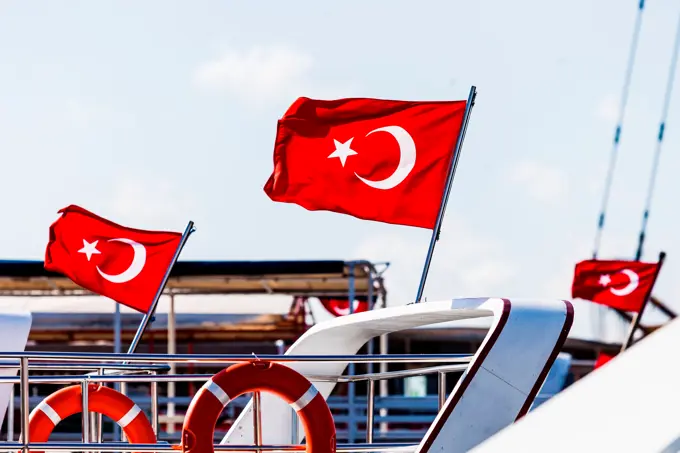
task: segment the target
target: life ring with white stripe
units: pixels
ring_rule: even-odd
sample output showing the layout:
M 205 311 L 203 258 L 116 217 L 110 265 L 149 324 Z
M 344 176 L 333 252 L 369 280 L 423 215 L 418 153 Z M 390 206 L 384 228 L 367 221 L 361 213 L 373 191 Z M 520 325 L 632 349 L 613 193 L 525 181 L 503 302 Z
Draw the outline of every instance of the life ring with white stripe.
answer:
M 156 443 L 156 436 L 148 419 L 138 406 L 130 398 L 115 390 L 101 385 L 92 384 L 88 385 L 88 411 L 102 414 L 112 419 L 121 427 L 130 443 Z M 82 389 L 79 384 L 61 389 L 47 397 L 34 408 L 29 417 L 29 442 L 47 442 L 53 430 L 60 421 L 72 415 L 82 412 Z
M 281 398 L 295 409 L 303 425 L 306 439 L 306 452 L 311 453 L 336 453 L 336 430 L 331 412 L 325 400 L 310 381 L 295 370 L 277 363 L 257 360 L 230 366 L 215 375 L 205 383 L 191 402 L 186 415 L 182 431 L 182 453 L 214 453 L 213 441 L 216 423 L 220 414 L 229 401 L 243 394 L 257 391 L 271 393 Z

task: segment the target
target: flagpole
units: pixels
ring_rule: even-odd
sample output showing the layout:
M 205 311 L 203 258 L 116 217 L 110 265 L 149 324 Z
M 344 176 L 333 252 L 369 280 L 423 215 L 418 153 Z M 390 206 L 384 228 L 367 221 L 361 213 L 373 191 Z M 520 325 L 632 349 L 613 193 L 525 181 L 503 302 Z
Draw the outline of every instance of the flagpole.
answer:
M 415 302 L 419 303 L 422 297 L 430 266 L 435 246 L 440 234 L 442 222 L 459 158 L 466 132 L 472 108 L 475 102 L 477 92 L 475 86 L 471 86 L 464 113 L 464 117 L 453 153 L 444 191 L 441 202 L 437 219 L 432 234 L 421 277 Z
M 605 182 L 600 213 L 599 214 L 593 250 L 593 259 L 596 259 L 598 255 L 605 222 L 605 218 L 616 165 L 622 130 L 634 67 L 642 22 L 645 0 L 640 0 L 638 4 L 638 10 L 630 46 L 627 67 L 625 71 L 624 83 L 622 89 L 617 122 L 615 130 Z
M 672 97 L 673 85 L 678 58 L 680 51 L 680 20 L 677 26 L 674 46 L 668 76 L 664 101 L 659 128 L 651 173 L 648 185 L 647 197 L 644 208 L 641 228 L 639 236 L 637 252 L 636 253 L 636 260 L 640 260 L 642 255 L 646 232 L 657 175 L 659 166 L 660 156 L 663 144 L 664 133 L 669 109 Z
M 659 259 L 656 271 L 654 276 L 654 280 L 647 293 L 640 309 L 635 315 L 631 323 L 629 331 L 625 340 L 622 344 L 621 352 L 625 351 L 632 343 L 635 332 L 639 324 L 643 314 L 643 312 L 648 302 L 651 297 L 652 291 L 658 277 L 659 273 L 664 261 L 666 256 L 665 252 L 661 251 L 659 255 Z
M 142 319 L 133 339 L 128 349 L 127 354 L 133 354 L 135 351 L 140 341 L 154 314 L 159 301 L 169 278 L 172 269 L 177 261 L 182 250 L 188 238 L 195 230 L 193 221 L 190 220 L 180 240 L 180 242 L 174 255 L 168 267 L 156 294 L 153 302 L 149 309 Z
M 120 305 L 118 302 L 114 302 L 114 353 L 121 353 L 121 331 L 122 333 L 121 318 Z

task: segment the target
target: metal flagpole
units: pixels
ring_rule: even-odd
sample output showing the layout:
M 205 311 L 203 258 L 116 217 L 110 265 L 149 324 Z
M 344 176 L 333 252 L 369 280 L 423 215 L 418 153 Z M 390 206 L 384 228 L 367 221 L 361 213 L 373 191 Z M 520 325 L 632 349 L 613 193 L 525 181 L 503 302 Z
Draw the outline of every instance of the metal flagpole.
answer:
M 121 333 L 122 333 L 120 305 L 116 302 L 114 302 L 115 307 L 114 316 L 114 353 L 120 353 L 122 348 L 121 345 Z
M 114 301 L 115 308 L 114 315 L 114 353 L 118 354 L 121 353 L 122 347 L 121 335 L 122 333 L 121 319 L 120 304 Z M 120 426 L 116 423 L 113 424 L 114 439 L 120 439 Z M 120 383 L 114 383 L 114 388 L 116 391 L 120 391 L 121 387 Z
M 355 394 L 356 390 L 354 381 L 349 381 L 348 386 L 348 443 L 354 443 L 356 436 L 355 403 Z M 350 315 L 354 313 L 355 285 L 355 272 L 357 264 L 353 261 L 348 262 L 348 291 L 349 313 Z M 348 376 L 355 376 L 355 363 L 348 363 Z
M 460 129 L 456 144 L 454 148 L 445 188 L 442 198 L 438 215 L 432 234 L 415 302 L 417 303 L 421 301 L 435 246 L 440 234 L 442 222 L 444 215 L 456 169 L 459 159 L 469 120 L 472 108 L 475 102 L 477 92 L 475 86 L 471 86 L 469 96 L 465 108 L 463 122 Z
M 389 430 L 389 424 L 386 422 L 388 411 L 383 402 L 379 410 L 379 415 L 383 420 L 380 424 L 380 429 L 381 437 L 386 437 Z M 387 334 L 382 334 L 379 338 L 379 353 L 382 355 L 387 355 L 389 351 L 389 346 Z M 389 395 L 388 380 L 382 378 L 379 382 L 379 395 L 384 402 Z M 388 373 L 388 366 L 387 362 L 381 362 L 379 365 L 379 373 Z M 383 293 L 383 304 L 385 304 L 385 299 L 386 297 Z
M 606 178 L 600 213 L 598 217 L 598 221 L 593 250 L 593 259 L 596 259 L 598 254 L 605 221 L 606 212 L 613 179 L 614 170 L 616 165 L 618 151 L 629 90 L 631 80 L 635 62 L 635 58 L 641 26 L 644 6 L 644 0 L 640 0 L 630 50 L 627 69 L 626 68 L 625 78 L 622 90 L 618 121 L 615 130 L 613 144 L 610 156 L 610 160 Z
M 133 354 L 135 351 L 140 341 L 154 314 L 159 301 L 170 275 L 172 269 L 177 261 L 182 250 L 188 238 L 195 230 L 193 221 L 190 220 L 180 240 L 180 242 L 174 255 L 168 267 L 151 306 L 142 319 L 126 354 Z
M 177 353 L 176 346 L 176 327 L 175 304 L 175 295 L 171 293 L 170 295 L 168 316 L 167 333 L 167 348 L 168 354 L 173 355 Z M 175 382 L 169 381 L 167 384 L 167 396 L 168 400 L 166 413 L 170 422 L 167 426 L 166 432 L 169 434 L 175 434 L 175 428 L 174 420 L 175 412 L 175 403 L 176 391 Z M 176 372 L 176 363 L 173 362 L 169 364 L 170 368 L 169 373 L 174 375 Z
M 654 279 L 639 311 L 635 314 L 630 326 L 630 328 L 625 340 L 622 344 L 621 352 L 627 349 L 632 343 L 635 332 L 639 324 L 643 314 L 643 312 L 651 296 L 654 285 L 655 284 L 666 256 L 665 252 L 661 251 L 659 255 L 659 259 L 656 271 L 654 277 Z
M 670 104 L 678 57 L 678 53 L 680 49 L 680 19 L 677 28 L 674 47 L 670 65 L 664 101 L 655 152 L 651 174 L 649 182 L 647 197 L 643 214 L 642 224 L 636 255 L 636 261 L 640 260 L 643 252 L 643 248 L 654 189 L 663 141 L 666 121 Z
M 373 266 L 365 266 L 368 270 L 367 302 L 369 311 L 372 311 L 375 307 L 373 299 Z M 374 338 L 371 338 L 367 344 L 367 355 L 374 355 Z M 373 373 L 373 362 L 368 362 L 366 371 L 369 375 Z
M 640 0 L 638 4 L 638 11 L 631 41 L 627 65 L 621 95 L 621 102 L 619 108 L 618 116 L 605 182 L 600 212 L 599 214 L 592 255 L 593 259 L 597 259 L 600 247 L 605 221 L 608 204 L 617 160 L 618 152 L 629 92 L 630 85 L 635 64 L 635 58 L 638 45 L 644 8 L 644 0 Z M 597 325 L 597 329 L 600 337 L 604 337 L 605 333 L 605 319 L 606 307 L 593 307 L 596 313 L 595 321 Z

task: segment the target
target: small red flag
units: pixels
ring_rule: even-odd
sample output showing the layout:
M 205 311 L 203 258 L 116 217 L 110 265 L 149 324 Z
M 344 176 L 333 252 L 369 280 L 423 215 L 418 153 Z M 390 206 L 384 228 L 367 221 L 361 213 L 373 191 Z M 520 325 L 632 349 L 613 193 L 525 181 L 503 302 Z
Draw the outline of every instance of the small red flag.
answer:
M 320 297 L 319 299 L 321 303 L 327 311 L 335 316 L 344 316 L 350 314 L 350 308 L 348 299 L 341 299 Z M 369 304 L 367 300 L 356 300 L 352 308 L 352 313 L 358 313 L 367 311 L 369 308 Z
M 264 188 L 265 193 L 274 201 L 297 204 L 311 211 L 324 210 L 347 214 L 358 218 L 388 223 L 433 229 L 437 218 L 454 149 L 464 118 L 466 101 L 430 102 L 413 102 L 358 98 L 327 101 L 299 98 L 278 122 L 274 154 L 274 170 Z
M 572 289 L 572 297 L 591 301 L 624 311 L 635 312 L 640 311 L 646 299 L 650 294 L 658 273 L 659 264 L 635 261 L 597 260 L 587 260 L 576 264 Z
M 182 237 L 181 233 L 139 230 L 122 226 L 100 217 L 78 206 L 72 205 L 58 211 L 62 215 L 51 225 L 44 266 L 46 270 L 62 273 L 78 285 L 143 313 L 147 312 L 151 306 L 165 274 L 171 263 Z
M 593 370 L 594 370 L 602 366 L 612 360 L 618 354 L 609 354 L 604 352 L 600 352 L 594 364 Z

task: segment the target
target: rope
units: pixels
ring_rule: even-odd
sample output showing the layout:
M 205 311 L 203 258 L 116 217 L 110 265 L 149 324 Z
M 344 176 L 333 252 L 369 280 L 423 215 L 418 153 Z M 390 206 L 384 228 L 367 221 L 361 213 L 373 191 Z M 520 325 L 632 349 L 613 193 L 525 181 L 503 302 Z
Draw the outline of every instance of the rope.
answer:
M 640 260 L 642 256 L 645 237 L 657 175 L 660 157 L 666 125 L 666 121 L 669 109 L 678 58 L 678 54 L 680 50 L 680 19 L 679 19 L 675 38 L 675 42 L 669 70 L 664 102 L 661 117 L 653 163 L 651 172 L 646 200 L 643 213 L 642 223 L 636 255 L 636 260 Z
M 625 75 L 625 79 L 622 92 L 622 98 L 617 125 L 616 125 L 612 150 L 611 152 L 609 166 L 605 182 L 605 186 L 601 209 L 599 216 L 593 251 L 593 259 L 596 259 L 598 254 L 603 230 L 605 222 L 605 218 L 618 152 L 618 148 L 620 141 L 625 111 L 629 92 L 629 88 L 632 76 L 642 20 L 642 15 L 644 7 L 644 0 L 639 0 L 638 11 L 631 44 L 628 64 Z

